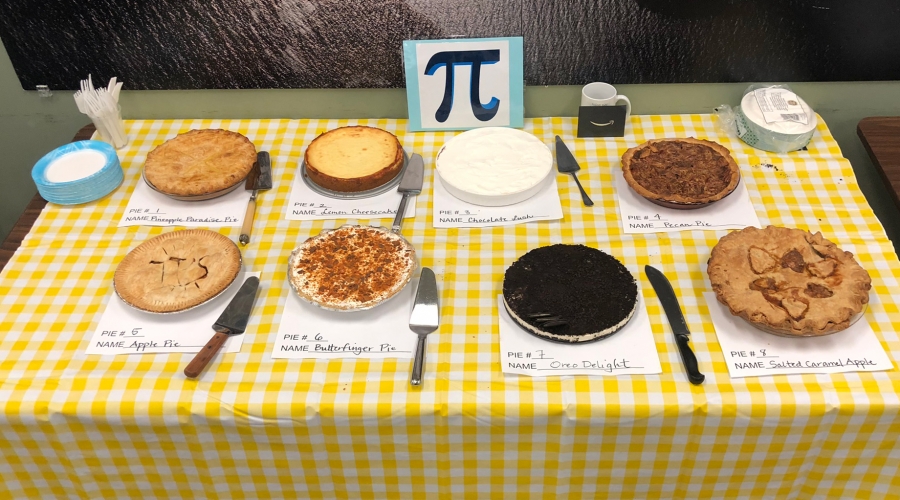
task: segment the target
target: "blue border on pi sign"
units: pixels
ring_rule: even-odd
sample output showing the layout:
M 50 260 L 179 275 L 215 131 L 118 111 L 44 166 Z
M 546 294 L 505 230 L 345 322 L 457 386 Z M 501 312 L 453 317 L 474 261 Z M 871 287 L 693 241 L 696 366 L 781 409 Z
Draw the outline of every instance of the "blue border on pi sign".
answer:
M 410 131 L 424 131 L 457 130 L 459 127 L 437 128 L 423 128 L 421 121 L 421 107 L 418 81 L 419 69 L 416 54 L 416 46 L 420 44 L 465 42 L 492 41 L 507 40 L 509 49 L 509 94 L 510 98 L 509 107 L 509 127 L 522 128 L 524 125 L 524 94 L 523 57 L 523 37 L 498 37 L 496 38 L 446 39 L 432 40 L 407 40 L 403 42 L 403 51 L 407 92 L 409 127 Z

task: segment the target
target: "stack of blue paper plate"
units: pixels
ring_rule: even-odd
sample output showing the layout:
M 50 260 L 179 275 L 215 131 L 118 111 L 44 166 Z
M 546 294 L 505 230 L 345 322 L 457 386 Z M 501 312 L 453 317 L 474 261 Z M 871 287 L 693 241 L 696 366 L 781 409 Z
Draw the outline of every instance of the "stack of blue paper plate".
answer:
M 92 140 L 85 140 L 64 145 L 48 153 L 36 163 L 32 171 L 32 176 L 40 195 L 49 202 L 66 205 L 81 204 L 96 200 L 110 193 L 120 185 L 123 179 L 123 172 L 117 155 L 112 146 L 104 142 Z

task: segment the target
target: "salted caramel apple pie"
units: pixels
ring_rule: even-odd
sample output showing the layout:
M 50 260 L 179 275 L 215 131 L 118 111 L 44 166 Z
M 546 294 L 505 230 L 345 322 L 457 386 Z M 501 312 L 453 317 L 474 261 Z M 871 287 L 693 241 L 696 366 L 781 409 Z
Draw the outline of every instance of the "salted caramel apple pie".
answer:
M 140 310 L 157 313 L 171 313 L 190 309 L 219 295 L 234 281 L 241 269 L 241 254 L 234 242 L 219 233 L 203 229 L 189 229 L 165 233 L 145 241 L 129 252 L 116 269 L 114 276 L 114 290 L 124 302 Z
M 381 227 L 346 225 L 333 230 L 328 230 L 308 239 L 292 252 L 289 260 L 288 277 L 292 287 L 301 298 L 325 309 L 340 311 L 348 311 L 369 309 L 382 303 L 399 293 L 408 283 L 417 267 L 414 248 L 401 236 Z
M 854 258 L 852 253 L 843 251 L 818 232 L 814 234 L 799 229 L 769 226 L 764 229 L 750 227 L 725 235 L 712 250 L 708 265 L 709 278 L 718 301 L 728 307 L 731 313 L 766 331 L 785 336 L 820 336 L 844 330 L 863 312 L 868 302 L 872 279 Z
M 622 158 L 623 175 L 629 186 L 637 193 L 650 201 L 663 206 L 682 209 L 699 208 L 719 200 L 734 191 L 740 181 L 740 171 L 729 150 L 715 142 L 690 138 L 672 138 L 648 141 L 626 151 Z
M 371 190 L 388 183 L 401 172 L 404 162 L 404 153 L 397 137 L 385 130 L 364 126 L 350 126 L 338 128 L 324 133 L 313 140 L 305 152 L 304 159 L 307 174 L 310 180 L 320 187 L 334 191 L 351 193 Z
M 199 129 L 180 134 L 158 146 L 147 155 L 143 173 L 145 179 L 155 190 L 171 196 L 188 197 L 200 197 L 225 191 L 238 185 L 245 179 L 256 161 L 256 148 L 248 138 L 239 133 L 220 129 Z
M 507 269 L 503 283 L 503 303 L 514 322 L 531 334 L 547 340 L 565 343 L 581 343 L 606 338 L 623 328 L 636 312 L 638 302 L 636 281 L 627 268 L 614 257 L 600 250 L 582 245 L 559 244 L 533 249 L 522 256 Z

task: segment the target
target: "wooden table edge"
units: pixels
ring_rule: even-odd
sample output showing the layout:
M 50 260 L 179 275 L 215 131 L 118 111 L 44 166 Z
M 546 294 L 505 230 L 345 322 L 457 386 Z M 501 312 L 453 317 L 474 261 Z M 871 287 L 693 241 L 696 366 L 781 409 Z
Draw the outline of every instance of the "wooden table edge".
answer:
M 47 203 L 37 192 L 27 205 L 23 213 L 19 217 L 0 247 L 0 271 L 2 271 L 33 227 L 34 224 Z M 90 139 L 96 129 L 92 122 L 81 128 L 73 137 L 72 142 Z
M 873 149 L 872 142 L 874 138 L 866 134 L 872 132 L 871 128 L 880 126 L 889 121 L 893 126 L 900 126 L 900 117 L 874 116 L 862 118 L 858 123 L 857 128 L 857 134 L 885 187 L 890 194 L 895 206 L 900 210 L 900 193 L 897 188 L 893 185 L 890 178 L 885 170 L 885 166 L 882 161 Z

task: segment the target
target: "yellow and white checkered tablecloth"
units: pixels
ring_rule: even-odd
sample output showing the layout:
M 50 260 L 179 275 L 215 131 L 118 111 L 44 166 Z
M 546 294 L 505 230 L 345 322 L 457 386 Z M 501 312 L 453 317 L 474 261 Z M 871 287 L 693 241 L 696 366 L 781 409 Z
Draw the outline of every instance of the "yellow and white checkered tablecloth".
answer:
M 851 167 L 822 121 L 808 150 L 779 156 L 754 150 L 718 131 L 711 115 L 633 116 L 626 138 L 576 139 L 574 118 L 527 119 L 525 128 L 549 145 L 560 134 L 581 163 L 580 179 L 597 204 L 586 209 L 569 177 L 558 177 L 564 220 L 484 229 L 435 229 L 431 226 L 433 161 L 437 148 L 455 133 L 409 132 L 405 120 L 195 120 L 126 122 L 132 142 L 120 152 L 126 180 L 112 195 L 80 207 L 48 206 L 0 278 L 0 498 L 249 498 L 272 497 L 347 498 L 825 498 L 898 497 L 900 486 L 900 371 L 730 379 L 702 293 L 710 289 L 704 270 L 710 249 L 726 231 L 691 231 L 642 235 L 622 234 L 613 183 L 624 150 L 653 137 L 691 136 L 716 140 L 734 152 L 761 222 L 820 231 L 857 256 L 874 280 L 867 318 L 892 360 L 900 360 L 900 262 L 861 192 Z M 398 135 L 405 148 L 426 158 L 425 187 L 417 202 L 419 217 L 404 222 L 404 232 L 438 276 L 442 305 L 442 327 L 429 338 L 424 386 L 413 390 L 408 383 L 410 362 L 388 359 L 272 360 L 274 336 L 290 290 L 285 278 L 288 254 L 301 240 L 347 221 L 286 221 L 289 190 L 305 146 L 324 130 L 356 123 L 384 128 Z M 148 151 L 180 132 L 208 126 L 240 131 L 273 157 L 275 187 L 261 194 L 252 243 L 243 250 L 245 265 L 261 274 L 263 286 L 240 354 L 220 354 L 199 380 L 187 380 L 181 373 L 191 354 L 88 356 L 83 354 L 105 305 L 113 299 L 112 278 L 117 263 L 138 243 L 172 228 L 117 227 Z M 557 242 L 582 243 L 608 251 L 623 261 L 641 281 L 663 369 L 662 375 L 609 377 L 568 376 L 541 378 L 506 376 L 500 372 L 496 298 L 506 266 L 528 249 Z M 648 263 L 662 266 L 680 297 L 706 383 L 698 387 L 688 383 L 666 320 L 648 282 L 637 269 Z M 219 230 L 236 241 L 237 227 Z

